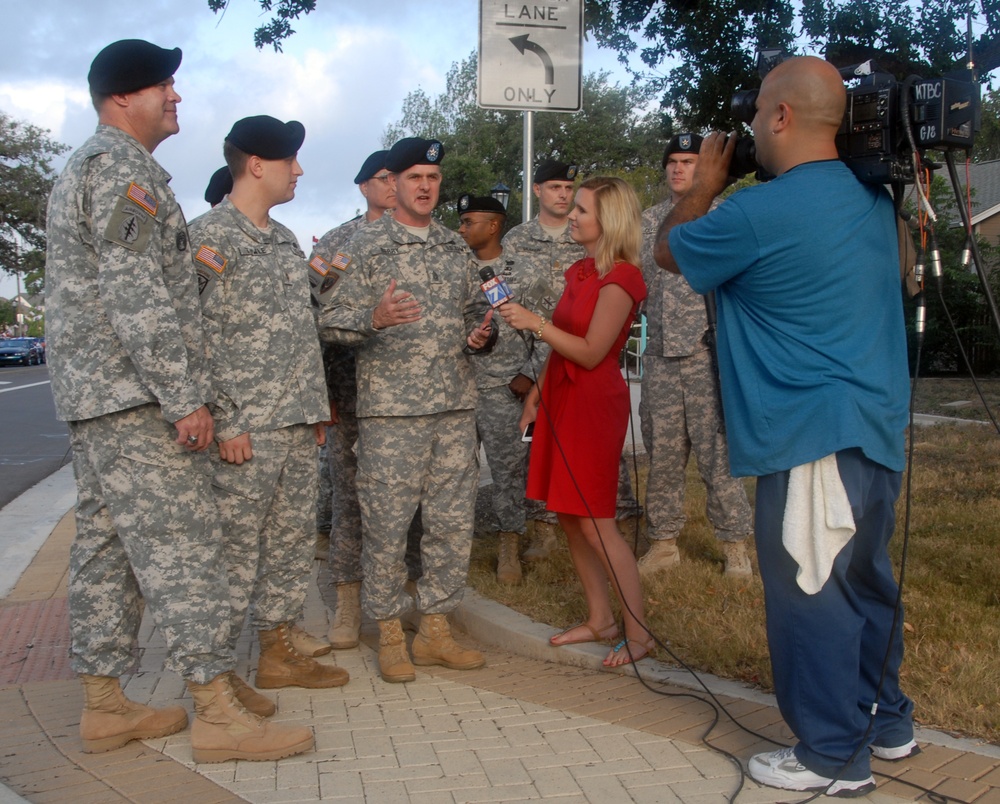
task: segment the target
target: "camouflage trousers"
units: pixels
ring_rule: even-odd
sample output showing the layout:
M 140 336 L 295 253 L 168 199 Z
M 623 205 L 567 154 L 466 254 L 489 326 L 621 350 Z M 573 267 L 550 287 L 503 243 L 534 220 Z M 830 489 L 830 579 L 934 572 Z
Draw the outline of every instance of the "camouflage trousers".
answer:
M 687 464 L 692 451 L 697 461 L 698 470 L 707 490 L 706 514 L 720 541 L 740 541 L 752 533 L 752 515 L 742 481 L 731 476 L 725 435 L 715 376 L 710 351 L 703 351 L 687 357 L 669 358 L 647 355 L 643 359 L 642 393 L 639 407 L 642 436 L 650 463 L 645 503 L 648 537 L 655 540 L 677 538 L 685 523 L 684 500 Z
M 377 620 L 395 619 L 412 607 L 404 588 L 407 577 L 405 559 L 407 532 L 419 504 L 424 531 L 420 547 L 423 573 L 417 584 L 417 610 L 425 614 L 444 614 L 460 605 L 467 579 L 479 469 L 474 410 L 460 410 L 420 416 L 359 418 L 357 487 L 363 526 L 362 553 L 362 602 L 366 611 Z
M 328 559 L 318 567 L 317 581 L 323 603 L 332 611 L 336 608 L 336 585 L 362 581 L 362 525 L 356 485 L 357 461 L 355 451 L 358 435 L 358 421 L 353 411 L 339 413 L 339 423 L 326 428 L 327 439 L 326 452 L 331 499 L 330 512 L 330 543 Z M 422 530 L 419 507 L 411 522 L 407 536 L 406 563 L 409 579 L 416 580 L 421 576 L 420 541 Z
M 251 604 L 253 628 L 267 631 L 283 623 L 297 620 L 301 615 L 314 560 L 315 542 L 312 518 L 317 491 L 317 471 L 314 429 L 311 425 L 295 425 L 276 430 L 251 433 L 252 459 L 240 465 L 223 462 L 216 451 L 212 458 L 213 488 L 222 521 L 228 574 L 231 611 L 229 646 L 234 650 Z
M 206 453 L 193 453 L 175 443 L 176 429 L 164 419 L 158 405 L 148 405 L 69 424 L 77 489 L 76 534 L 70 553 L 69 598 L 72 667 L 81 674 L 119 677 L 134 666 L 142 598 L 167 644 L 166 667 L 197 683 L 205 683 L 234 666 L 228 647 L 228 593 L 222 549 L 222 535 L 210 485 L 210 467 Z
M 326 443 L 317 449 L 318 469 L 318 488 L 316 504 L 316 533 L 329 533 L 332 523 L 332 496 L 333 492 L 330 465 L 328 456 L 329 428 Z
M 522 404 L 505 385 L 492 388 L 479 390 L 476 411 L 476 425 L 479 436 L 483 443 L 492 479 L 492 503 L 493 511 L 501 531 L 522 534 L 526 532 L 526 506 L 525 491 L 528 444 L 522 441 L 518 424 L 522 410 Z

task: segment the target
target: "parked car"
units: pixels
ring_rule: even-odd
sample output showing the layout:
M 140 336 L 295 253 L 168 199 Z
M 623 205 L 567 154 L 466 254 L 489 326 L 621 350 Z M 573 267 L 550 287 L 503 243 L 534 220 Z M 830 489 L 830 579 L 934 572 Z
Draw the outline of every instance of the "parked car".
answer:
M 25 366 L 41 364 L 44 360 L 44 352 L 37 343 L 35 338 L 22 337 L 0 340 L 0 365 L 7 364 L 20 364 Z

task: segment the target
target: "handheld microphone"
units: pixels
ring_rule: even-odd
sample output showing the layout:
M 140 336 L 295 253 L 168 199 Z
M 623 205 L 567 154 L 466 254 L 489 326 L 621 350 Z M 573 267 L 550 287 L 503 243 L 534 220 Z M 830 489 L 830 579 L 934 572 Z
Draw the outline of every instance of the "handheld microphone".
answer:
M 510 288 L 502 277 L 497 277 L 491 267 L 487 266 L 480 269 L 479 274 L 482 281 L 480 287 L 486 296 L 489 303 L 494 309 L 508 301 L 513 299 L 514 295 Z

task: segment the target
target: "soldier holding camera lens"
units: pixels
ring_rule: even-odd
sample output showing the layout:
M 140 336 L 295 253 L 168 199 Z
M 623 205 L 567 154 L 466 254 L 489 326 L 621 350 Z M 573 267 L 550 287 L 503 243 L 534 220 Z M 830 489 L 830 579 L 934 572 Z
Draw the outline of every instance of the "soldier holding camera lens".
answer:
M 674 208 L 658 231 L 654 255 L 659 266 L 683 274 L 697 292 L 716 291 L 719 319 L 718 354 L 732 474 L 757 477 L 755 537 L 766 600 L 768 637 L 779 709 L 798 740 L 795 746 L 751 758 L 748 771 L 761 784 L 792 790 L 825 790 L 828 795 L 861 796 L 874 788 L 869 756 L 896 761 L 914 753 L 911 701 L 899 689 L 899 671 L 903 650 L 901 613 L 896 617 L 897 587 L 888 552 L 904 460 L 904 430 L 907 422 L 908 370 L 898 271 L 898 250 L 893 202 L 882 187 L 861 183 L 839 158 L 835 140 L 845 110 L 846 92 L 837 69 L 819 58 L 803 57 L 786 60 L 768 73 L 761 86 L 752 125 L 759 164 L 777 176 L 773 181 L 743 190 L 709 213 L 712 200 L 725 186 L 736 139 L 713 133 L 704 140 L 691 189 Z

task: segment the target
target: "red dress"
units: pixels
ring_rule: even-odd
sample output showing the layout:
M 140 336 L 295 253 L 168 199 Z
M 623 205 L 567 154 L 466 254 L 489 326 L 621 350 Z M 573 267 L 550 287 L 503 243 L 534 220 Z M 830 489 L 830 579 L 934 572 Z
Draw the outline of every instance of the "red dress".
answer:
M 606 356 L 595 368 L 588 370 L 552 351 L 544 381 L 531 449 L 526 496 L 531 499 L 544 500 L 549 511 L 608 519 L 615 516 L 620 455 L 626 434 L 630 409 L 629 390 L 619 367 L 619 354 L 628 337 L 637 306 L 646 297 L 646 288 L 640 269 L 628 263 L 619 263 L 602 279 L 597 276 L 594 260 L 588 257 L 575 263 L 565 274 L 566 287 L 553 313 L 552 324 L 576 336 L 585 336 L 589 328 L 601 288 L 608 284 L 620 285 L 633 299 L 632 310 L 618 337 Z

